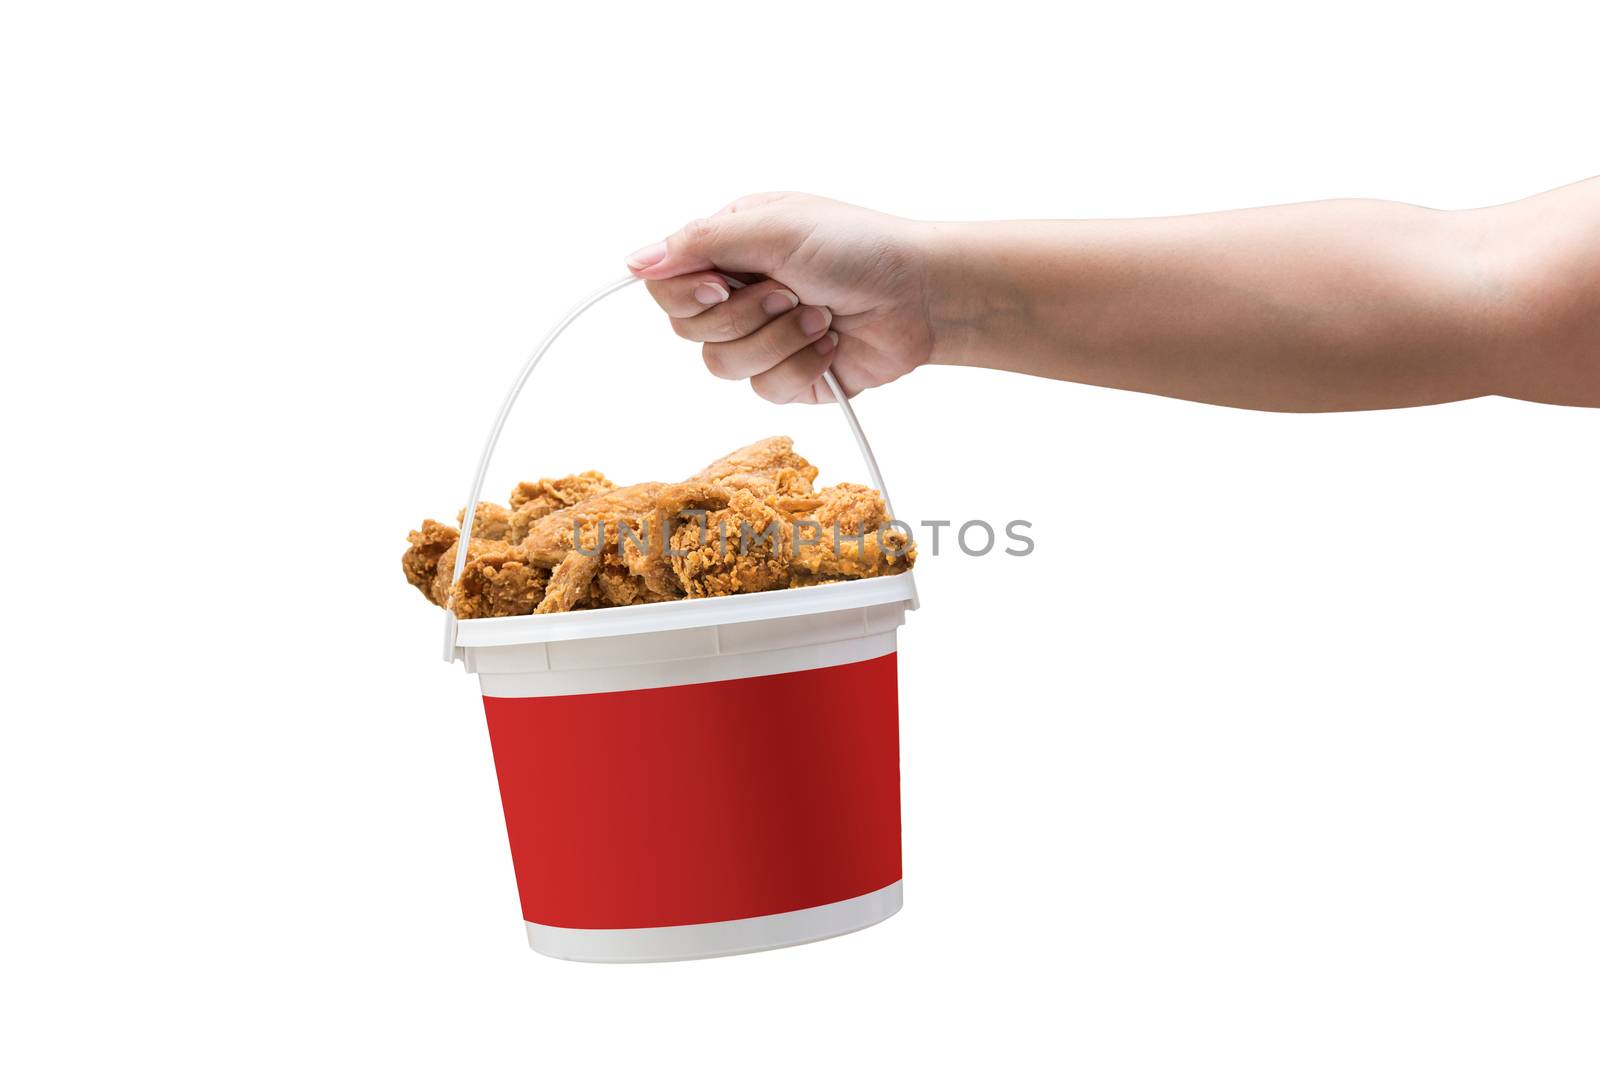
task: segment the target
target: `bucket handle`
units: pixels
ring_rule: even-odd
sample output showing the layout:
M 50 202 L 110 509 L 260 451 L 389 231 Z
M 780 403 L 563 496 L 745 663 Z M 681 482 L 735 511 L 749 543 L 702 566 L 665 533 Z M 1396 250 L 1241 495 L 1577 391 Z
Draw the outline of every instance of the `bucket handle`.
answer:
M 585 297 L 554 326 L 529 356 L 516 377 L 500 408 L 484 446 L 463 517 L 459 544 L 469 545 L 477 507 L 492 458 L 507 420 L 526 383 L 546 352 L 572 322 L 604 298 L 622 290 L 640 279 L 630 274 L 608 284 Z M 823 372 L 823 378 L 843 415 L 860 452 L 874 487 L 883 499 L 889 514 L 894 513 L 875 457 L 845 393 L 830 369 Z M 458 619 L 446 608 L 444 658 L 448 663 L 454 661 Z M 452 588 L 463 572 L 469 552 L 457 550 L 452 579 Z

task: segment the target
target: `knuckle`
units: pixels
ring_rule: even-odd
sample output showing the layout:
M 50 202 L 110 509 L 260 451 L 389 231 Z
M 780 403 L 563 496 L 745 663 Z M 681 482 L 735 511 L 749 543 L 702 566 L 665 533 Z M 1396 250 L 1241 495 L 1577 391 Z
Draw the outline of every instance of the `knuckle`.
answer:
M 704 321 L 702 327 L 705 339 L 720 342 L 736 340 L 744 335 L 738 324 L 731 320 L 721 306 L 704 313 L 700 316 Z
M 730 326 L 740 337 L 756 333 L 765 321 L 766 317 L 759 307 L 759 299 L 743 302 L 737 309 L 731 309 L 728 317 Z
M 715 223 L 709 219 L 704 217 L 692 219 L 684 225 L 681 231 L 684 241 L 691 246 L 698 246 L 709 242 L 715 231 Z
M 761 354 L 768 359 L 782 359 L 791 354 L 785 331 L 780 328 L 770 328 L 761 331 L 755 335 Z

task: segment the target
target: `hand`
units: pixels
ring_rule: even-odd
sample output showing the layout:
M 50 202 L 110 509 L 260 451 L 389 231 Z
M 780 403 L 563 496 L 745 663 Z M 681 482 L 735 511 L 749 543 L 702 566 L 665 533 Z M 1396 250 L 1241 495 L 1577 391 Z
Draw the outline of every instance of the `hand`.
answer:
M 726 379 L 748 379 L 757 394 L 774 403 L 832 401 L 822 373 L 831 368 L 847 396 L 893 380 L 929 360 L 934 346 L 928 306 L 928 267 L 919 248 L 921 229 L 917 223 L 807 194 L 778 192 L 740 198 L 711 217 L 692 221 L 673 235 L 628 257 L 628 268 L 643 279 L 679 336 L 703 343 L 703 359 L 713 374 Z

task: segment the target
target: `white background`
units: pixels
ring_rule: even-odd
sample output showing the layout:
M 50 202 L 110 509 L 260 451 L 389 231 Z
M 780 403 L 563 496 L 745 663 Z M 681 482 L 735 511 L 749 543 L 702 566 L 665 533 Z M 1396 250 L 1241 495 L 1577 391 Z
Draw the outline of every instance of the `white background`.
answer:
M 11 1062 L 848 1063 L 951 1056 L 1109 1064 L 1594 1063 L 1600 952 L 1600 682 L 1597 678 L 1600 415 L 1491 399 L 1427 410 L 1323 416 L 1248 413 L 971 370 L 930 368 L 858 402 L 902 513 L 917 518 L 1031 519 L 1039 547 L 1030 559 L 925 557 L 901 650 L 906 910 L 870 932 L 782 952 L 677 965 L 604 967 L 548 961 L 526 949 L 475 680 L 437 659 L 439 615 L 400 579 L 402 538 L 423 516 L 451 517 L 500 394 L 530 344 L 574 299 L 621 272 L 622 255 L 744 192 L 796 187 L 928 219 L 1172 214 L 1334 196 L 1376 196 L 1451 208 L 1509 200 L 1596 173 L 1594 27 L 1571 21 L 1583 5 L 1179 4 L 280 4 L 8 4 L 0 29 L 5 625 L 0 1056 Z M 789 431 L 831 480 L 862 478 L 833 410 L 772 409 L 739 385 L 715 381 L 634 289 L 575 330 L 535 381 L 491 484 L 597 466 L 619 480 L 677 476 L 747 439 Z

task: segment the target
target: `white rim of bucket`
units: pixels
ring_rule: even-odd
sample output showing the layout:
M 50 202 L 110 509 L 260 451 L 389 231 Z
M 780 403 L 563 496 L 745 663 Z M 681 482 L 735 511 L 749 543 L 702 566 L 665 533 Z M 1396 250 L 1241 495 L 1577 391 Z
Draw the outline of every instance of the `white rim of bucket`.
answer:
M 834 582 L 815 586 L 607 608 L 548 615 L 534 615 L 458 620 L 451 655 L 457 648 L 501 646 L 628 635 L 784 618 L 905 602 L 912 611 L 918 606 L 915 584 L 909 571 L 894 575 Z
M 523 616 L 484 620 L 458 620 L 447 608 L 442 656 L 448 663 L 457 659 L 457 647 L 519 643 L 531 640 L 545 641 L 619 633 L 640 632 L 629 625 L 619 631 L 586 629 L 589 613 L 537 617 Z M 525 362 L 502 403 L 484 447 L 464 512 L 460 543 L 470 544 L 476 509 L 495 449 L 507 420 L 528 379 L 550 347 L 573 321 L 600 301 L 640 280 L 631 274 L 601 287 L 579 302 L 548 333 Z M 890 514 L 894 513 L 875 457 L 845 393 L 829 369 L 822 376 L 841 411 L 862 456 L 872 482 Z M 481 631 L 485 622 L 503 624 L 513 619 L 534 620 L 552 627 L 544 637 L 521 636 L 505 640 L 463 640 L 460 633 L 468 626 Z M 811 592 L 839 585 L 906 578 L 912 608 L 916 607 L 915 591 L 908 574 L 876 579 L 857 580 L 797 590 L 780 590 L 757 594 L 740 594 L 734 599 Z M 689 621 L 667 626 L 647 625 L 646 630 L 679 628 L 746 619 L 720 619 L 707 616 L 702 605 L 711 601 L 699 600 L 692 602 L 704 621 Z M 595 609 L 607 613 L 644 611 L 673 605 L 661 604 Z M 457 551 L 451 585 L 461 578 L 469 553 Z M 827 607 L 813 607 L 771 615 L 757 614 L 749 618 L 769 618 L 831 609 Z M 864 606 L 836 601 L 827 602 L 841 607 Z M 737 280 L 729 279 L 731 285 L 739 287 Z M 547 633 L 536 627 L 532 632 Z
M 667 927 L 601 930 L 546 926 L 531 922 L 525 922 L 530 947 L 544 955 L 577 962 L 614 963 L 666 962 L 733 955 L 782 948 L 832 938 L 870 927 L 896 914 L 903 905 L 903 880 L 860 896 L 817 907 L 745 919 Z

